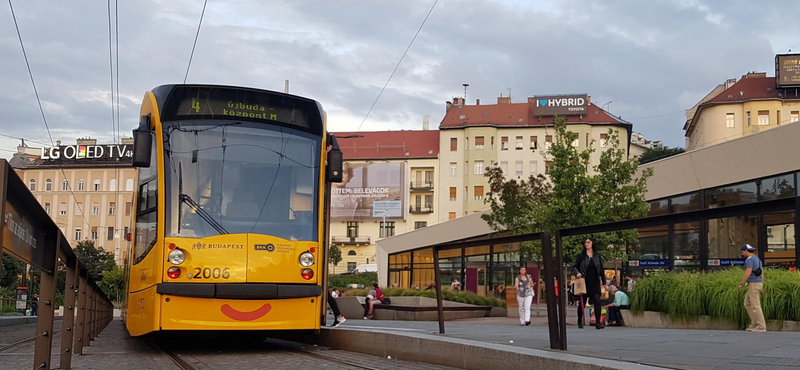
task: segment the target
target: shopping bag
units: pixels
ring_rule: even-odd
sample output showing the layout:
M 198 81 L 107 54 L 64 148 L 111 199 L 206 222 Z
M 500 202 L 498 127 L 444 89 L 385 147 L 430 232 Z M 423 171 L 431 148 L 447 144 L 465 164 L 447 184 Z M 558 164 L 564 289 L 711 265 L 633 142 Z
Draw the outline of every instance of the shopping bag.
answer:
M 584 278 L 578 278 L 574 283 L 574 295 L 582 295 L 587 293 L 586 287 L 586 283 Z

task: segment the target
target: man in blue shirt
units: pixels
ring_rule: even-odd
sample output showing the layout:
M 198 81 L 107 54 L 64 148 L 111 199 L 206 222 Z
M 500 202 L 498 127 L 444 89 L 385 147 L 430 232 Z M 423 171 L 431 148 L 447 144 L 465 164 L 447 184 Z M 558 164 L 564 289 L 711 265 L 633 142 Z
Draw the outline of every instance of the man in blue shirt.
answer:
M 746 281 L 748 288 L 744 301 L 745 308 L 751 320 L 751 324 L 746 330 L 754 332 L 766 332 L 766 324 L 760 302 L 760 295 L 763 290 L 763 265 L 759 258 L 755 255 L 756 249 L 748 244 L 746 244 L 741 247 L 742 254 L 745 258 L 745 273 L 737 288 L 741 291 Z
M 607 309 L 608 314 L 606 319 L 610 326 L 622 326 L 622 316 L 620 312 L 623 309 L 628 309 L 630 308 L 628 296 L 623 292 L 618 290 L 617 286 L 610 285 L 608 289 L 610 294 L 614 295 L 614 302 L 603 307 Z

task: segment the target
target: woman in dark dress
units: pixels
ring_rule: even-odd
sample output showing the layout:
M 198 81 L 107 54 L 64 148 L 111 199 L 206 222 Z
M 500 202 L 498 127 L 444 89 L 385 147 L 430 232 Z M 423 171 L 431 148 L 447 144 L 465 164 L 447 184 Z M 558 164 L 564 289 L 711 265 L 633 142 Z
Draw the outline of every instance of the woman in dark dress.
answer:
M 594 244 L 592 239 L 586 238 L 584 241 L 584 250 L 576 258 L 573 268 L 573 273 L 579 278 L 584 278 L 586 283 L 586 294 L 580 296 L 578 310 L 578 327 L 583 329 L 583 323 L 586 300 L 589 298 L 594 307 L 596 323 L 596 329 L 603 329 L 604 327 L 601 323 L 601 284 L 606 285 L 606 279 L 604 273 L 602 256 L 594 250 Z

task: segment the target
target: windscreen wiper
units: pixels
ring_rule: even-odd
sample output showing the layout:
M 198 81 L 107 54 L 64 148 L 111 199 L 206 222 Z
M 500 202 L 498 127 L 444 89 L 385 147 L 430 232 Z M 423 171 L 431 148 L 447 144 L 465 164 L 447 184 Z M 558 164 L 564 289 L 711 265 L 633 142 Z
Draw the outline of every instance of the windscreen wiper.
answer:
M 179 186 L 179 204 L 181 205 L 186 204 L 202 219 L 215 229 L 220 235 L 229 234 L 229 232 L 205 210 L 188 195 L 183 193 L 182 168 L 182 163 L 179 163 L 179 180 L 178 178 Z M 182 211 L 179 205 L 178 215 L 179 233 L 180 231 L 181 215 Z

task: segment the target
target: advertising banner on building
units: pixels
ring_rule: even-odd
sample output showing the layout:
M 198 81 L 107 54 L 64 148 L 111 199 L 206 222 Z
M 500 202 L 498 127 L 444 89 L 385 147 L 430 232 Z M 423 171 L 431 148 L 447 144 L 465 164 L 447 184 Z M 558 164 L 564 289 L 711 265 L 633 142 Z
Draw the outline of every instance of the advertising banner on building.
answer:
M 534 116 L 573 115 L 584 114 L 588 113 L 588 106 L 589 104 L 588 95 L 584 94 L 580 95 L 567 95 L 545 96 L 533 96 L 535 103 Z
M 776 56 L 776 82 L 778 88 L 791 87 L 796 87 L 800 86 L 800 54 L 780 54 Z
M 355 221 L 384 219 L 405 219 L 405 196 L 406 192 L 405 163 L 354 163 L 345 162 L 343 172 L 343 183 L 334 183 L 331 187 L 331 220 L 336 221 Z

